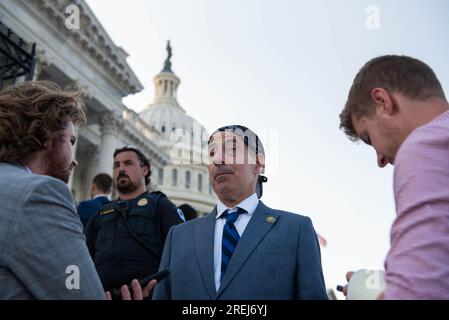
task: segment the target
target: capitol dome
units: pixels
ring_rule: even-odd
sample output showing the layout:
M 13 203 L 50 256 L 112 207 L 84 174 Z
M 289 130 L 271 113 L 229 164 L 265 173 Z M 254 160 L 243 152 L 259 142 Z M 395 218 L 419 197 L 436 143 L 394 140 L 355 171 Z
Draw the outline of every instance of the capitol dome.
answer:
M 140 117 L 148 124 L 159 131 L 163 140 L 170 141 L 171 133 L 180 129 L 185 134 L 195 137 L 196 134 L 207 135 L 206 129 L 198 122 L 190 116 L 178 105 L 172 103 L 162 102 L 154 102 L 146 107 L 140 114 Z
M 171 68 L 171 49 L 169 41 L 167 45 L 168 56 L 165 61 L 163 70 L 154 77 L 155 93 L 154 100 L 139 115 L 142 120 L 159 133 L 154 142 L 169 155 L 171 164 L 157 173 L 158 189 L 165 193 L 175 204 L 180 205 L 186 203 L 194 207 L 201 215 L 210 212 L 215 204 L 216 198 L 212 191 L 208 178 L 207 157 L 208 159 L 207 142 L 209 135 L 205 128 L 201 124 L 186 113 L 177 100 L 177 90 L 181 80 L 175 75 Z

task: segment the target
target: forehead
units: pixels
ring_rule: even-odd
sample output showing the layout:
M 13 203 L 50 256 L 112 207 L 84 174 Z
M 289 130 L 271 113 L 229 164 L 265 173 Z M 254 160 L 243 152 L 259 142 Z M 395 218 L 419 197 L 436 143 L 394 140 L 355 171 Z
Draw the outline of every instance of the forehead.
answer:
M 60 137 L 58 138 L 70 141 L 76 141 L 76 135 L 75 128 L 72 122 L 67 122 L 64 128 L 60 130 L 53 133 L 54 137 Z
M 139 160 L 137 155 L 135 152 L 131 151 L 124 151 L 117 154 L 114 159 L 116 161 L 125 161 L 130 160 L 137 161 Z
M 354 130 L 358 137 L 359 137 L 363 134 L 366 129 L 367 125 L 367 120 L 365 116 L 363 116 L 360 118 L 355 117 L 357 116 L 351 115 L 352 123 Z
M 75 128 L 73 122 L 69 121 L 66 125 L 66 127 L 61 131 L 65 134 L 64 135 L 72 137 L 73 136 L 75 136 Z
M 226 132 L 218 132 L 211 136 L 209 146 L 211 146 L 222 143 L 230 143 L 232 142 L 243 143 L 243 139 L 238 135 L 232 132 L 224 131 Z

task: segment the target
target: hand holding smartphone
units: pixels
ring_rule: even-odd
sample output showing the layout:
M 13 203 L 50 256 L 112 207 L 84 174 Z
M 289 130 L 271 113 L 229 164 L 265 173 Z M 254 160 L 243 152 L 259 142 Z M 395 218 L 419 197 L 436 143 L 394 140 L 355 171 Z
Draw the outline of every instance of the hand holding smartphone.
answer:
M 170 272 L 170 269 L 165 269 L 165 270 L 149 276 L 143 279 L 139 280 L 138 281 L 142 289 L 146 286 L 147 286 L 150 281 L 155 280 L 159 282 L 165 278 Z M 111 290 L 110 291 L 112 300 L 119 300 L 122 298 L 121 295 L 121 288 L 119 287 L 120 288 L 115 288 Z M 132 288 L 131 285 L 128 285 L 128 289 L 132 292 Z

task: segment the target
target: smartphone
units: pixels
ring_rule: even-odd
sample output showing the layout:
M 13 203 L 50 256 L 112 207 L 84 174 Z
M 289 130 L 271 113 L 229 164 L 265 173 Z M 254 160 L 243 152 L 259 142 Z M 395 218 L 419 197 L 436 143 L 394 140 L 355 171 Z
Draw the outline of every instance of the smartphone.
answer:
M 170 273 L 170 269 L 166 269 L 162 271 L 151 275 L 145 278 L 138 280 L 139 283 L 142 288 L 143 289 L 151 280 L 155 280 L 159 283 L 162 280 Z M 117 288 L 115 288 L 111 290 L 110 289 L 112 299 L 114 300 L 118 300 L 122 298 L 121 295 L 121 287 Z M 132 296 L 132 289 L 131 285 L 128 285 L 128 288 Z

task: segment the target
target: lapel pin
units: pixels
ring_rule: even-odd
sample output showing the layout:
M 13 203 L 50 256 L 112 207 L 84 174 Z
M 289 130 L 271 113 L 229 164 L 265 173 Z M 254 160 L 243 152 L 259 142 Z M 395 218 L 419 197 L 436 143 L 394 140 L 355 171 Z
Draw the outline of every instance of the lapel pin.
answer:
M 266 216 L 266 221 L 270 223 L 274 223 L 276 220 L 276 218 L 272 216 L 268 216 L 267 218 Z

